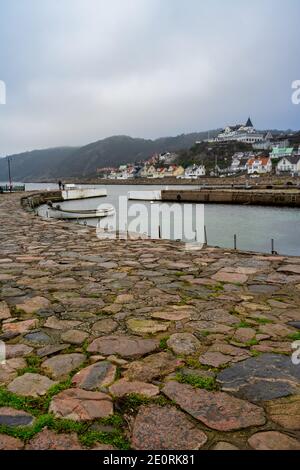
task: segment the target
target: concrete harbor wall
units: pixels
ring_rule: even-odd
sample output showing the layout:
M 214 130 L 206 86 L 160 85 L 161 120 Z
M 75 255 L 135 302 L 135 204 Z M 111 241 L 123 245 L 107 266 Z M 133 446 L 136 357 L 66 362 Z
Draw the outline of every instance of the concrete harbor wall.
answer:
M 29 195 L 25 195 L 25 196 L 21 198 L 21 204 L 24 209 L 29 211 L 33 210 L 37 207 L 50 201 L 55 202 L 60 202 L 63 200 L 61 191 L 50 191 L 48 192 L 44 192 L 34 193 Z
M 240 204 L 273 206 L 300 207 L 300 190 L 256 190 L 212 189 L 190 190 L 182 190 L 161 190 L 162 201 L 192 202 L 222 204 Z

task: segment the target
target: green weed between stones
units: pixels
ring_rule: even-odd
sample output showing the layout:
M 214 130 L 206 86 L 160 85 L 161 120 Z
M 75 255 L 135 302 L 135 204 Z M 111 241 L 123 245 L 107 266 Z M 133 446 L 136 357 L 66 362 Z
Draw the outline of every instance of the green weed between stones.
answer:
M 97 443 L 100 443 L 108 445 L 112 445 L 117 448 L 123 450 L 130 450 L 130 444 L 120 431 L 115 431 L 111 433 L 101 432 L 89 431 L 85 433 L 78 435 L 81 444 L 87 447 L 91 447 Z
M 297 333 L 294 333 L 288 336 L 288 338 L 294 341 L 296 341 L 300 340 L 300 332 L 295 332 Z
M 106 432 L 98 432 L 89 430 L 91 423 L 79 423 L 71 420 L 61 419 L 57 419 L 52 415 L 47 412 L 52 397 L 58 393 L 70 387 L 71 383 L 70 379 L 66 382 L 53 386 L 44 397 L 34 398 L 18 396 L 0 387 L 0 407 L 5 406 L 28 412 L 34 416 L 35 420 L 33 426 L 13 428 L 5 425 L 0 425 L 0 433 L 9 435 L 13 437 L 19 438 L 26 442 L 31 439 L 44 428 L 46 427 L 59 433 L 77 433 L 80 441 L 83 445 L 88 447 L 93 445 L 97 442 L 105 444 L 110 444 L 117 448 L 125 450 L 131 448 L 123 433 L 124 421 L 120 415 L 116 414 L 107 418 L 100 419 L 95 422 L 100 424 L 113 426 L 117 428 L 110 433 Z
M 42 362 L 42 359 L 36 356 L 30 356 L 26 358 L 27 365 L 25 368 L 18 370 L 18 376 L 22 375 L 26 373 L 39 373 L 40 371 L 40 366 Z
M 241 321 L 240 323 L 234 326 L 236 329 L 243 328 L 251 328 L 252 326 L 251 324 L 245 321 Z
M 22 397 L 8 391 L 0 386 L 0 406 L 8 406 L 20 410 L 24 410 L 36 416 L 47 411 L 50 404 L 52 398 L 56 395 L 62 391 L 67 389 L 71 387 L 71 378 L 70 378 L 64 382 L 55 385 L 48 390 L 47 394 L 41 397 L 36 398 L 32 397 Z
M 250 353 L 252 357 L 257 357 L 261 355 L 262 353 L 256 350 L 251 350 Z
M 259 343 L 259 341 L 255 339 L 253 339 L 245 343 L 247 347 L 248 346 L 249 347 L 253 346 L 257 346 Z
M 45 414 L 37 417 L 33 426 L 29 427 L 25 427 L 13 428 L 1 425 L 0 428 L 0 433 L 9 435 L 21 439 L 26 442 L 27 442 L 31 439 L 45 427 L 58 433 L 76 433 L 82 445 L 90 447 L 97 443 L 110 444 L 119 449 L 126 450 L 130 448 L 130 444 L 123 435 L 121 429 L 116 429 L 110 433 L 104 432 L 89 431 L 90 423 L 80 423 L 69 420 L 62 420 L 54 418 L 54 416 L 50 414 Z M 102 424 L 106 424 L 101 420 L 97 421 Z M 117 419 L 115 422 L 121 423 Z
M 209 285 L 204 286 L 210 289 L 210 290 L 215 292 L 216 293 L 223 292 L 224 290 L 224 285 L 222 284 L 218 284 L 213 286 Z
M 163 350 L 169 349 L 168 348 L 167 341 L 169 340 L 170 336 L 166 336 L 166 337 L 161 338 L 159 344 L 160 349 Z
M 150 398 L 137 394 L 130 394 L 117 400 L 116 406 L 121 410 L 122 414 L 130 412 L 132 413 L 137 412 L 138 408 L 143 405 L 147 405 L 154 404 L 162 406 L 165 406 L 171 403 L 167 398 L 163 396 L 159 396 L 154 398 Z
M 270 324 L 274 323 L 274 321 L 266 318 L 254 318 L 255 321 L 259 324 L 263 325 Z
M 204 389 L 210 391 L 216 390 L 216 386 L 215 379 L 212 377 L 200 377 L 196 375 L 190 374 L 185 375 L 178 373 L 175 378 L 180 383 L 187 384 L 192 386 L 196 388 Z

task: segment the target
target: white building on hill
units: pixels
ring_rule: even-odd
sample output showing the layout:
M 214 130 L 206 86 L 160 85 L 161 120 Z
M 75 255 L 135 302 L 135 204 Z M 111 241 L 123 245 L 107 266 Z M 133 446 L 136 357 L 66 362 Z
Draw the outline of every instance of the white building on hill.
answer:
M 254 144 L 260 142 L 264 142 L 265 138 L 264 134 L 257 131 L 255 129 L 249 116 L 246 125 L 241 125 L 229 126 L 224 129 L 217 137 L 214 141 L 217 142 L 225 142 L 236 141 L 245 143 L 250 144 Z

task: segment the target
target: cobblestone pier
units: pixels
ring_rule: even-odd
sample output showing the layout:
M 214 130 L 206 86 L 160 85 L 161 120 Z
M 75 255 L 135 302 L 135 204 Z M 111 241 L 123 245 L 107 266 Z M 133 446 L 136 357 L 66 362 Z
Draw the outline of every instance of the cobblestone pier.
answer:
M 136 449 L 227 450 L 300 449 L 300 366 L 291 358 L 300 336 L 300 259 L 238 252 L 209 248 L 198 251 L 186 251 L 184 245 L 177 242 L 141 240 L 124 241 L 98 240 L 94 229 L 60 221 L 43 220 L 21 207 L 19 194 L 0 195 L 0 339 L 5 345 L 7 363 L 0 365 L 0 449 Z

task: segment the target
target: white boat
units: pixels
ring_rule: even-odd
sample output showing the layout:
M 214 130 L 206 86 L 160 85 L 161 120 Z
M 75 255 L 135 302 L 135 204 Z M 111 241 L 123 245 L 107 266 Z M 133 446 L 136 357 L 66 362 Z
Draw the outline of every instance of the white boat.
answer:
M 63 200 L 73 200 L 90 198 L 103 197 L 107 196 L 107 190 L 103 188 L 99 188 L 93 187 L 95 188 L 89 188 L 78 186 L 74 184 L 69 184 L 65 185 L 65 189 L 62 190 L 62 196 Z
M 150 191 L 129 191 L 128 194 L 128 199 L 131 200 L 141 200 L 150 201 L 161 200 L 161 191 L 159 190 L 154 190 Z
M 47 210 L 47 216 L 51 218 L 62 219 L 78 219 L 97 218 L 101 218 L 111 216 L 115 214 L 115 210 L 113 206 L 109 206 L 106 208 L 97 209 L 93 210 L 71 210 L 63 209 L 59 206 L 50 206 Z

